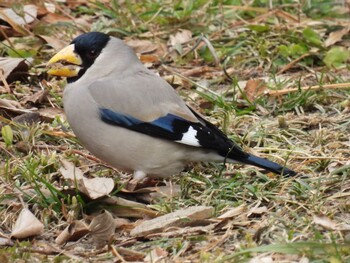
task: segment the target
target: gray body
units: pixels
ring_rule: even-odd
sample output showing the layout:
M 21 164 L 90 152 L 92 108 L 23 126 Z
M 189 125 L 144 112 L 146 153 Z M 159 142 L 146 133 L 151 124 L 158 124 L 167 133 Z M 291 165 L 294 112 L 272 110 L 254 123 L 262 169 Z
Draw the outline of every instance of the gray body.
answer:
M 224 161 L 223 157 L 212 151 L 167 140 L 156 138 L 103 122 L 100 117 L 99 112 L 100 107 L 108 108 L 117 112 L 125 113 L 144 121 L 151 121 L 170 113 L 180 116 L 192 122 L 199 122 L 178 95 L 168 83 L 143 66 L 131 49 L 118 39 L 112 38 L 96 60 L 93 67 L 89 68 L 82 78 L 66 86 L 63 96 L 64 107 L 68 120 L 72 129 L 81 142 L 90 152 L 111 165 L 125 171 L 132 171 L 151 176 L 164 177 L 180 173 L 188 162 L 195 161 Z M 106 66 L 102 61 L 109 61 L 105 58 L 119 58 Z

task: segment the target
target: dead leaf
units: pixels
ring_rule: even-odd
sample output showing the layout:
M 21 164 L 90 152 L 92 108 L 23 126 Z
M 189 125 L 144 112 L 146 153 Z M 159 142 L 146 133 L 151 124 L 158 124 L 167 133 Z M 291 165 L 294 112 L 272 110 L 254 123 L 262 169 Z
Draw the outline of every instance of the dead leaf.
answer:
M 2 237 L 0 237 L 0 247 L 4 246 L 8 247 L 9 246 L 13 246 L 14 244 L 14 243 L 11 239 Z
M 216 224 L 218 223 L 212 223 L 212 224 L 205 226 L 184 227 L 175 228 L 168 228 L 166 232 L 162 231 L 158 233 L 150 234 L 146 236 L 151 239 L 160 237 L 163 238 L 173 238 L 177 237 L 190 236 L 203 234 L 207 234 L 214 229 L 216 229 Z
M 30 113 L 38 109 L 34 108 L 28 109 L 24 109 L 20 103 L 16 101 L 13 100 L 3 99 L 0 98 L 0 109 L 3 109 L 8 110 L 15 113 Z
M 165 250 L 159 247 L 156 247 L 150 251 L 146 256 L 144 259 L 144 262 L 155 263 L 159 262 L 168 255 L 168 252 Z
M 246 209 L 246 205 L 244 204 L 243 204 L 239 206 L 234 208 L 230 208 L 223 214 L 218 217 L 220 219 L 234 218 L 235 217 L 242 214 Z
M 87 234 L 89 233 L 89 227 L 82 221 L 75 220 L 60 233 L 57 237 L 55 241 L 57 244 L 61 245 L 69 241 L 76 241 L 83 237 Z
M 141 252 L 136 251 L 128 248 L 120 247 L 115 247 L 115 249 L 120 255 L 124 257 L 125 260 L 133 262 L 137 262 L 139 261 L 143 262 L 144 257 L 145 259 L 145 254 Z
M 45 101 L 47 101 L 48 91 L 46 90 L 39 90 L 39 91 L 29 96 L 27 96 L 23 99 L 22 103 L 27 104 L 25 103 L 31 102 L 33 104 L 41 104 Z
M 134 49 L 135 53 L 142 54 L 148 54 L 153 52 L 157 50 L 157 45 L 153 42 L 149 40 L 132 39 L 128 39 L 124 41 L 127 45 Z
M 112 215 L 108 211 L 104 210 L 103 212 L 95 217 L 94 217 L 89 226 L 89 228 L 93 241 L 97 247 L 101 247 L 105 245 L 111 238 L 114 235 L 116 226 L 115 221 Z
M 39 37 L 45 41 L 46 43 L 57 51 L 61 50 L 62 49 L 66 46 L 67 46 L 68 42 L 61 39 L 56 36 L 55 37 L 43 35 L 38 35 L 38 37 Z
M 40 116 L 38 112 L 28 112 L 30 113 L 25 113 L 17 116 L 12 119 L 14 122 L 21 123 L 25 123 L 29 124 L 36 123 L 40 121 Z
M 143 236 L 152 233 L 163 231 L 165 228 L 177 226 L 182 226 L 187 224 L 192 221 L 201 220 L 206 219 L 212 216 L 214 210 L 213 207 L 201 206 L 196 206 L 194 207 L 189 207 L 185 209 L 180 210 L 149 220 L 144 221 L 134 228 L 130 233 L 133 236 Z
M 28 237 L 42 234 L 44 231 L 44 226 L 32 213 L 29 209 L 25 208 L 20 212 L 14 227 L 11 234 L 11 237 L 18 238 L 20 238 L 19 239 Z
M 44 16 L 41 20 L 42 23 L 51 24 L 53 24 L 61 22 L 73 22 L 72 19 L 66 16 L 55 13 L 48 13 L 48 14 Z
M 24 5 L 23 8 L 23 12 L 24 16 L 22 16 L 18 14 L 11 8 L 0 9 L 0 19 L 4 20 L 5 21 L 12 26 L 14 24 L 22 26 L 32 23 L 36 19 L 37 15 L 37 7 L 34 5 Z
M 180 29 L 174 34 L 176 35 L 170 35 L 169 44 L 174 47 L 178 45 L 180 45 L 184 44 L 188 42 L 192 39 L 192 32 L 189 30 L 184 29 Z
M 321 226 L 326 229 L 331 230 L 337 230 L 338 228 L 337 224 L 333 221 L 327 217 L 322 215 L 320 216 L 314 215 L 313 218 L 313 222 L 316 224 Z
M 63 109 L 59 108 L 46 107 L 48 108 L 40 108 L 38 111 L 38 112 L 40 116 L 42 121 L 51 123 L 58 115 L 63 121 L 66 118 Z
M 103 200 L 103 204 L 107 204 L 109 207 L 109 211 L 114 215 L 119 217 L 134 218 L 154 218 L 158 216 L 159 216 L 159 212 L 156 211 L 143 204 L 125 199 L 120 197 L 112 196 L 113 197 L 108 197 Z
M 265 81 L 260 79 L 250 79 L 252 80 L 248 80 L 245 87 L 243 91 L 248 100 L 252 102 L 254 101 L 262 94 L 267 90 L 267 86 Z M 241 94 L 241 98 L 243 97 Z
M 8 83 L 10 83 L 24 76 L 27 76 L 30 62 L 30 60 L 19 58 L 4 57 L 0 57 L 0 70 L 0 74 L 2 74 Z
M 181 189 L 179 185 L 168 184 L 168 185 L 152 187 L 147 187 L 141 188 L 131 192 L 124 189 L 124 190 L 121 191 L 132 195 L 138 200 L 141 200 L 145 202 L 150 203 L 159 201 L 159 199 L 164 198 L 172 198 L 177 196 L 181 193 Z
M 78 168 L 72 163 L 66 160 L 61 160 L 62 166 L 59 170 L 65 179 L 73 181 L 72 182 L 74 186 L 77 183 L 78 190 L 85 194 L 92 199 L 96 199 L 100 197 L 108 195 L 112 191 L 114 187 L 114 180 L 111 178 L 85 178 L 82 171 Z
M 253 214 L 262 214 L 268 212 L 268 210 L 266 206 L 262 206 L 260 207 L 254 207 L 250 209 L 247 213 L 248 217 L 249 216 Z
M 331 32 L 329 36 L 326 40 L 324 44 L 325 44 L 325 47 L 328 47 L 340 41 L 345 35 L 349 33 L 350 29 L 350 26 L 347 27 L 337 31 Z

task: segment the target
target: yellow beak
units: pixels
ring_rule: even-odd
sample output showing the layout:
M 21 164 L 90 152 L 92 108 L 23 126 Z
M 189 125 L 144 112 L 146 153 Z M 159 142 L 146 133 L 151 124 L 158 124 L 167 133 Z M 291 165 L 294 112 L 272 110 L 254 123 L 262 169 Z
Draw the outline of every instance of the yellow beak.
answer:
M 82 59 L 81 58 L 78 54 L 74 52 L 74 44 L 72 44 L 64 48 L 51 58 L 47 64 L 49 68 L 47 72 L 48 74 L 57 76 L 68 77 L 73 77 L 77 76 L 81 68 L 82 63 Z

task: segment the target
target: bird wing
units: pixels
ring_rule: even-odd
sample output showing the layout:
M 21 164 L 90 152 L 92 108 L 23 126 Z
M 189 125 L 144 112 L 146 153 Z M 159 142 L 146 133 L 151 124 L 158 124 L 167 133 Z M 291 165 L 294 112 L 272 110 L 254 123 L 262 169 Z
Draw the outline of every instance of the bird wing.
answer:
M 207 121 L 194 111 L 188 107 L 167 82 L 152 73 L 141 71 L 127 76 L 100 80 L 90 85 L 89 90 L 98 105 L 101 120 L 109 124 L 122 127 L 154 137 L 173 141 L 179 143 L 192 146 L 215 150 L 221 155 L 225 156 L 233 150 L 239 155 L 245 156 L 246 154 L 220 131 L 217 127 Z

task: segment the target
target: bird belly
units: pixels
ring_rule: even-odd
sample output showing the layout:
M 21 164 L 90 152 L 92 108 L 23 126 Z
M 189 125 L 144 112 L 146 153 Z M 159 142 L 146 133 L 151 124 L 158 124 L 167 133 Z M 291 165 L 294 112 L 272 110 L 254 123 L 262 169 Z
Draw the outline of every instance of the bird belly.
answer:
M 64 106 L 68 121 L 74 133 L 83 146 L 89 150 L 94 155 L 103 161 L 118 169 L 126 171 L 142 171 L 149 175 L 153 175 L 159 177 L 165 177 L 181 172 L 189 159 L 189 150 L 187 146 L 165 140 L 158 139 L 120 127 L 103 122 L 98 113 L 98 106 L 90 99 L 86 96 L 73 96 L 65 91 L 64 98 Z

